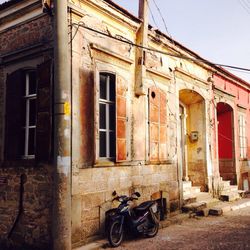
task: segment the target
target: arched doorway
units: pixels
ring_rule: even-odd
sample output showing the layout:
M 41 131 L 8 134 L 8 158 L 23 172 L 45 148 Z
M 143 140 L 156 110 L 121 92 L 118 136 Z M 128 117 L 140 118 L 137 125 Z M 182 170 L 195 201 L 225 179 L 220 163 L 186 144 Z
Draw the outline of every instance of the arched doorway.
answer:
M 206 136 L 205 113 L 205 101 L 203 97 L 198 93 L 192 90 L 184 89 L 179 91 L 179 112 L 180 116 L 179 123 L 179 131 L 180 139 L 179 143 L 180 147 L 180 157 L 179 161 L 182 169 L 182 179 L 185 181 L 191 181 L 193 186 L 197 186 L 201 187 L 201 191 L 207 191 L 207 183 L 206 150 Z
M 233 185 L 237 184 L 237 179 L 235 163 L 235 158 L 234 135 L 234 127 L 233 123 L 234 119 L 233 114 L 233 110 L 231 106 L 226 103 L 220 102 L 217 105 L 217 112 L 218 134 L 218 150 L 219 164 L 219 168 L 220 176 L 221 176 L 223 180 L 230 180 L 230 184 Z

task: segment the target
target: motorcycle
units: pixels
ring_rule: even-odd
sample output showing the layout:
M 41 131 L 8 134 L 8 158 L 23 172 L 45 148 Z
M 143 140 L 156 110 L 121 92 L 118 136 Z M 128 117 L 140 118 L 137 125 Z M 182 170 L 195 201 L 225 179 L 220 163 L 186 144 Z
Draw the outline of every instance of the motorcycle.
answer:
M 159 216 L 158 205 L 156 201 L 147 201 L 142 203 L 138 206 L 134 206 L 134 200 L 138 200 L 140 196 L 140 192 L 134 192 L 130 197 L 125 195 L 117 196 L 111 201 L 117 201 L 120 203 L 118 207 L 114 209 L 109 210 L 106 212 L 105 225 L 107 235 L 109 243 L 113 247 L 118 247 L 121 243 L 124 236 L 124 232 L 126 229 L 134 235 L 141 234 L 147 237 L 153 237 L 157 235 L 159 227 Z M 112 195 L 117 195 L 115 191 Z

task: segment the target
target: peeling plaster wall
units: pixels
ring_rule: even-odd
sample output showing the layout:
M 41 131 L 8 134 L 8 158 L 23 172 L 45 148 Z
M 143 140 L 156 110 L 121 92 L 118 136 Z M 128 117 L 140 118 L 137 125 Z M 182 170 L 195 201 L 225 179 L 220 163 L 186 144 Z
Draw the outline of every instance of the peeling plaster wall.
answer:
M 167 202 L 168 212 L 174 213 L 178 211 L 180 206 L 180 193 L 178 181 L 177 159 L 176 152 L 177 145 L 176 134 L 176 120 L 177 112 L 173 106 L 174 113 L 168 113 L 168 162 L 153 164 L 148 161 L 148 95 L 138 97 L 134 95 L 135 69 L 135 48 L 121 43 L 79 27 L 79 30 L 72 41 L 73 99 L 73 148 L 72 206 L 72 241 L 74 245 L 79 245 L 104 232 L 103 227 L 105 212 L 115 205 L 110 202 L 112 198 L 111 194 L 115 190 L 120 194 L 129 194 L 133 191 L 139 191 L 142 195 L 140 202 L 150 199 L 152 194 L 159 191 L 164 191 Z M 100 163 L 97 156 L 98 144 L 98 108 L 96 100 L 98 93 L 98 73 L 105 71 L 117 74 L 126 79 L 127 91 L 126 107 L 128 120 L 127 125 L 127 140 L 128 160 L 120 163 Z M 125 37 L 135 43 L 135 27 L 122 24 L 114 18 L 109 17 L 96 9 L 89 9 L 89 6 L 81 5 L 83 16 L 72 15 L 72 23 L 81 21 L 98 30 Z M 167 78 L 150 73 L 145 80 L 147 88 L 156 84 L 160 88 L 165 91 L 169 99 L 169 106 L 172 106 L 172 100 L 175 100 L 175 85 Z M 163 71 L 167 69 L 169 75 L 168 65 L 160 66 L 158 58 L 150 60 L 150 65 Z M 73 27 L 73 34 L 77 28 Z
M 205 129 L 204 116 L 205 112 L 204 102 L 194 104 L 190 105 L 188 109 L 188 128 L 187 126 L 188 136 L 187 140 L 188 148 L 188 175 L 194 186 L 201 186 L 203 191 L 207 190 L 206 183 L 206 164 L 207 166 L 206 159 L 206 145 L 205 143 L 207 135 Z M 193 131 L 198 131 L 198 141 L 192 142 L 190 138 Z

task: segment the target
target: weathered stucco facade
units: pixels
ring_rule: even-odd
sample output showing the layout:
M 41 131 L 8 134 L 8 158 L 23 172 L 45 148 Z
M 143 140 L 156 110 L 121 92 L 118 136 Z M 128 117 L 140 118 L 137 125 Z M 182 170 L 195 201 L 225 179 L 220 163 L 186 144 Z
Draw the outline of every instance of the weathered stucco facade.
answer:
M 73 30 L 72 46 L 73 120 L 73 147 L 72 206 L 73 210 L 72 223 L 73 244 L 83 242 L 102 231 L 105 212 L 112 207 L 112 191 L 128 194 L 134 191 L 139 191 L 142 195 L 142 199 L 150 199 L 152 194 L 161 191 L 167 202 L 167 208 L 168 216 L 180 210 L 182 198 L 182 180 L 190 179 L 194 185 L 201 186 L 204 191 L 208 191 L 212 174 L 212 164 L 211 143 L 209 135 L 213 133 L 209 124 L 210 118 L 210 103 L 212 96 L 211 67 L 201 63 L 195 63 L 169 56 L 166 54 L 181 55 L 196 58 L 195 54 L 176 44 L 163 34 L 149 29 L 146 40 L 147 46 L 153 49 L 144 51 L 145 55 L 143 66 L 139 67 L 141 49 L 133 45 L 142 40 L 143 32 L 140 21 L 124 11 L 121 16 L 121 10 L 106 2 L 98 1 L 83 1 L 75 6 L 72 1 L 71 19 Z M 100 88 L 100 75 L 105 71 L 115 75 L 117 84 L 121 84 L 125 101 L 119 99 L 119 88 L 116 93 L 118 101 L 123 103 L 116 102 L 116 115 L 124 114 L 125 118 L 122 124 L 117 117 L 116 132 L 116 161 L 103 159 L 99 156 L 100 146 L 99 128 L 100 124 L 99 96 L 102 94 Z M 190 134 L 194 131 L 198 133 L 198 140 L 191 141 L 185 134 Z M 125 145 L 119 144 L 119 133 L 123 134 Z M 182 122 L 179 115 L 180 103 L 183 107 Z M 138 91 L 138 78 L 141 73 L 142 80 L 139 84 L 140 91 Z M 160 49 L 163 53 L 153 52 Z M 184 152 L 186 159 L 181 160 Z
M 54 84 L 52 65 L 56 68 L 53 48 L 57 45 L 54 39 L 55 29 L 53 25 L 55 8 L 50 9 L 44 14 L 41 1 L 29 0 L 12 1 L 7 5 L 0 5 L 0 16 L 3 20 L 0 25 L 0 118 L 0 156 L 1 161 L 0 176 L 0 218 L 3 223 L 0 227 L 0 242 L 13 242 L 15 246 L 28 245 L 49 249 L 57 246 L 53 237 L 60 226 L 63 238 L 71 230 L 70 240 L 73 246 L 81 245 L 104 233 L 103 225 L 106 211 L 116 205 L 111 202 L 113 190 L 120 194 L 130 194 L 134 191 L 139 191 L 142 196 L 140 201 L 162 197 L 166 202 L 165 212 L 168 217 L 180 212 L 183 200 L 183 181 L 191 181 L 193 186 L 200 186 L 202 191 L 213 193 L 220 185 L 222 179 L 229 180 L 241 189 L 249 189 L 250 168 L 249 164 L 250 150 L 250 87 L 248 83 L 206 61 L 190 50 L 147 24 L 147 11 L 140 0 L 140 19 L 132 15 L 122 8 L 109 0 L 94 0 L 68 1 L 68 51 L 70 56 L 69 81 L 69 93 L 53 90 L 53 84 L 58 85 L 57 77 Z M 10 142 L 15 141 L 19 146 L 17 138 L 10 134 L 11 104 L 9 95 L 12 77 L 21 83 L 21 79 L 12 75 L 21 69 L 26 73 L 26 85 L 30 83 L 28 72 L 36 72 L 37 93 L 29 98 L 37 98 L 35 126 L 21 125 L 26 132 L 35 127 L 34 153 L 24 153 L 11 159 L 16 148 Z M 70 151 L 67 161 L 72 171 L 69 176 L 71 187 L 69 192 L 58 184 L 53 176 L 59 160 L 63 163 L 66 158 L 59 158 L 53 147 L 52 139 L 57 133 L 68 138 L 71 136 Z M 61 219 L 63 206 L 53 197 L 63 194 L 70 192 L 71 201 L 70 229 L 63 226 L 64 218 Z M 55 131 L 52 126 L 59 115 L 71 125 L 70 129 Z M 70 95 L 68 103 L 61 103 L 54 97 Z M 61 221 L 56 228 L 53 221 Z M 55 214 L 56 205 L 61 212 Z M 25 143 L 24 147 L 29 151 L 29 147 Z M 60 173 L 66 173 L 63 167 Z M 59 142 L 56 147 L 62 146 Z

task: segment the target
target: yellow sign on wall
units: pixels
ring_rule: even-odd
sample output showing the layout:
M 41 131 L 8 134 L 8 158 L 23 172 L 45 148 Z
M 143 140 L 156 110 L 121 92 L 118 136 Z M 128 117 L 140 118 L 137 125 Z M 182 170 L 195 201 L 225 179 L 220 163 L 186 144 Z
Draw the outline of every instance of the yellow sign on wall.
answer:
M 64 114 L 66 115 L 70 115 L 71 112 L 70 107 L 70 103 L 69 102 L 65 102 L 64 105 Z

